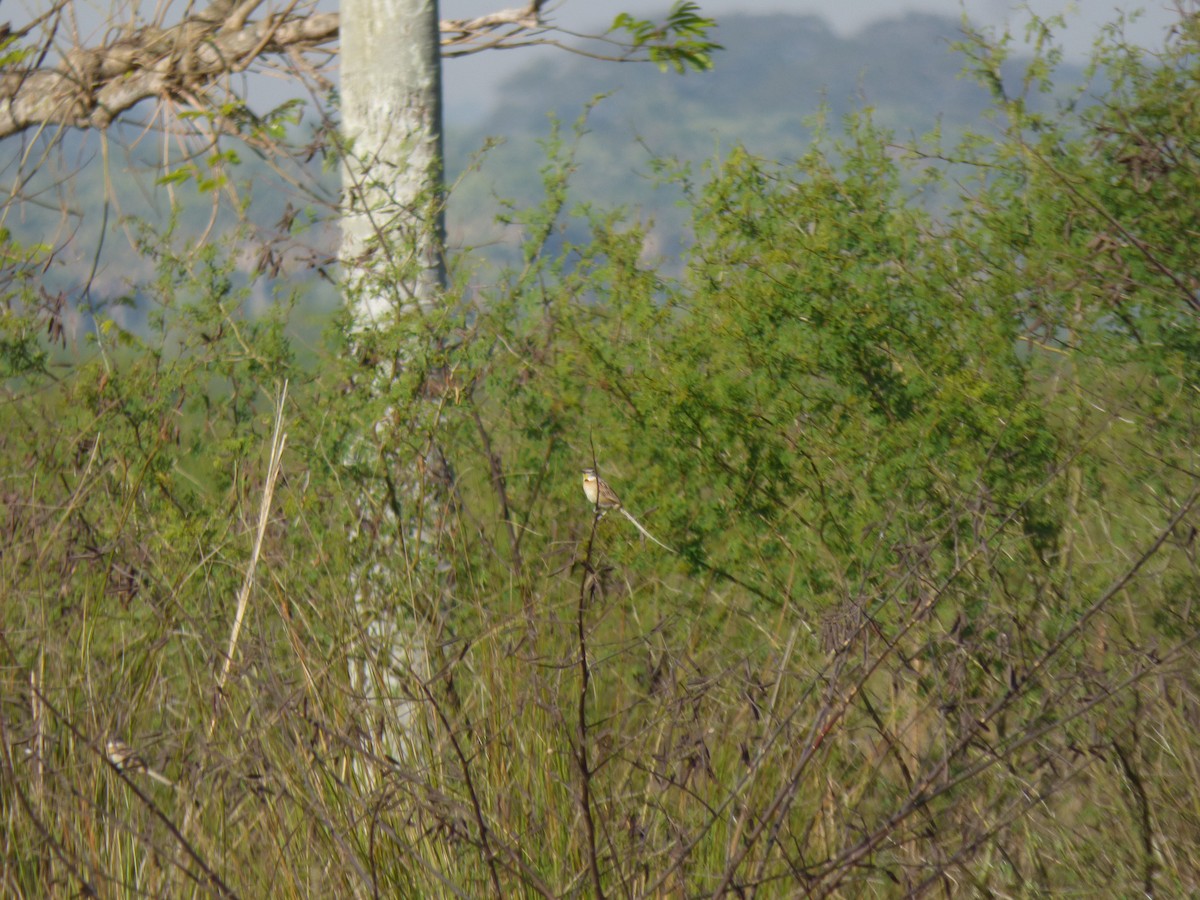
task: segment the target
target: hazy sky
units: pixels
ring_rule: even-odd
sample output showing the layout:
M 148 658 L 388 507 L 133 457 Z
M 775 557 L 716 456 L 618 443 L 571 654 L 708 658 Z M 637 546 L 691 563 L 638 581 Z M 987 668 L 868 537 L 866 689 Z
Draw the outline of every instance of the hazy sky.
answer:
M 1173 0 L 1034 0 L 828 0 L 697 0 L 702 10 L 716 19 L 732 13 L 765 13 L 784 12 L 820 15 L 838 32 L 849 35 L 874 20 L 899 16 L 911 11 L 932 12 L 957 17 L 965 10 L 974 23 L 999 27 L 1009 23 L 1018 37 L 1028 16 L 1020 10 L 1027 7 L 1041 16 L 1065 14 L 1068 26 L 1060 41 L 1069 58 L 1083 59 L 1103 24 L 1115 20 L 1118 10 L 1144 10 L 1144 16 L 1127 29 L 1127 36 L 1136 43 L 1152 46 L 1161 44 L 1166 28 L 1177 19 Z M 537 59 L 535 50 L 521 49 L 509 51 L 494 51 L 448 62 L 445 68 L 446 115 L 449 121 L 470 119 L 481 113 L 494 97 L 497 85 L 508 73 Z M 649 17 L 669 7 L 669 0 L 559 0 L 550 4 L 549 16 L 561 25 L 580 32 L 603 31 L 619 12 L 625 11 Z M 442 18 L 462 18 L 523 4 L 523 0 L 441 0 Z

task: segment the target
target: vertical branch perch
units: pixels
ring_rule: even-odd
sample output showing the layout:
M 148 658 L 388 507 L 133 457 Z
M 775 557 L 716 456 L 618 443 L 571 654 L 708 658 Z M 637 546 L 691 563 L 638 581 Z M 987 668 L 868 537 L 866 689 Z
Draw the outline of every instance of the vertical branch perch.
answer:
M 588 843 L 588 858 L 594 896 L 603 900 L 604 896 L 597 853 L 595 824 L 592 811 L 590 778 L 592 774 L 588 756 L 587 696 L 590 680 L 585 621 L 588 595 L 595 591 L 595 573 L 592 566 L 592 552 L 597 526 L 602 513 L 598 505 L 594 512 L 583 568 L 577 612 L 577 632 L 579 652 L 580 685 L 578 703 L 576 762 L 580 773 L 580 806 Z
M 288 384 L 285 380 L 277 400 L 273 433 L 267 474 L 260 506 L 257 530 L 250 560 L 238 598 L 237 608 L 222 669 L 217 680 L 217 695 L 222 692 L 230 671 L 253 584 L 257 565 L 269 517 L 274 488 L 279 474 L 281 459 L 287 436 L 282 430 L 284 408 Z M 216 709 L 209 728 L 210 736 L 216 722 Z

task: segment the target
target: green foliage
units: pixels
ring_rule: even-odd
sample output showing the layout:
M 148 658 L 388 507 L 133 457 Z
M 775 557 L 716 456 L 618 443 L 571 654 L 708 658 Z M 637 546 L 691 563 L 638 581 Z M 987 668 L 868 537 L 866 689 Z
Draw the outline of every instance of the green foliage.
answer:
M 0 228 L 0 265 L 6 276 L 0 289 L 0 378 L 6 380 L 45 373 L 47 358 L 47 343 L 58 343 L 62 334 L 63 298 L 51 296 L 37 285 L 37 274 L 51 250 L 44 245 L 24 246 L 15 240 L 7 228 Z
M 25 62 L 36 50 L 32 47 L 18 47 L 19 35 L 6 33 L 9 29 L 5 29 L 5 34 L 0 37 L 0 69 L 7 67 L 14 67 L 18 64 Z
M 226 166 L 237 166 L 240 162 L 237 153 L 231 149 L 211 154 L 204 161 L 208 174 L 196 163 L 187 163 L 158 178 L 155 184 L 162 185 L 180 184 L 191 180 L 195 181 L 198 192 L 202 194 L 211 193 L 227 184 L 228 179 L 224 171 Z
M 656 63 L 662 72 L 671 68 L 681 75 L 692 69 L 700 71 L 712 69 L 712 53 L 724 48 L 708 38 L 709 32 L 716 27 L 716 22 L 699 14 L 700 7 L 689 0 L 677 0 L 661 23 L 635 18 L 627 13 L 621 13 L 615 18 L 610 32 L 628 32 L 628 39 L 634 52 L 645 50 L 650 61 Z
M 0 607 L 2 881 L 13 896 L 72 893 L 340 896 L 916 894 L 963 885 L 980 894 L 1189 894 L 1200 880 L 1193 782 L 1197 763 L 1197 417 L 1200 330 L 1190 233 L 1199 201 L 1191 86 L 1199 36 L 1190 18 L 1153 66 L 1123 49 L 1108 50 L 1109 100 L 1083 115 L 1043 116 L 1007 92 L 995 100 L 1000 130 L 904 156 L 866 114 L 788 163 L 736 151 L 704 172 L 663 161 L 658 175 L 679 185 L 695 237 L 676 275 L 654 259 L 647 225 L 575 195 L 587 123 L 546 141 L 541 203 L 506 205 L 504 223 L 521 237 L 515 265 L 488 277 L 460 258 L 445 303 L 425 310 L 403 300 L 404 246 L 353 289 L 395 291 L 395 310 L 367 330 L 345 309 L 320 360 L 304 368 L 287 340 L 288 301 L 255 318 L 240 235 L 190 250 L 172 229 L 141 231 L 140 252 L 153 268 L 127 309 L 100 310 L 89 348 L 52 367 L 28 256 L 6 242 L 8 328 Z M 637 519 L 678 553 L 645 542 L 619 512 L 595 517 L 580 492 L 578 468 L 596 463 Z M 271 479 L 265 451 L 282 380 L 290 378 L 282 475 Z M 931 215 L 902 159 L 915 157 L 928 184 L 961 195 L 955 209 Z M 250 585 L 250 609 L 228 680 L 218 684 L 238 592 Z M 111 737 L 132 742 L 156 773 L 112 765 Z M 1033 66 L 1027 90 L 1051 76 L 1048 59 Z M 979 46 L 975 59 L 1000 63 L 1001 49 Z

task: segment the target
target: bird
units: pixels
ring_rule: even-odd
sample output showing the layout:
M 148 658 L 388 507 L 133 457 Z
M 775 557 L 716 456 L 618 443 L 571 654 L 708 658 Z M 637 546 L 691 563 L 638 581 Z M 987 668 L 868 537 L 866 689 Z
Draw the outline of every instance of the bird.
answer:
M 153 779 L 163 784 L 174 787 L 174 782 L 148 766 L 143 758 L 137 754 L 128 744 L 116 737 L 110 737 L 105 746 L 106 755 L 110 763 L 123 772 L 143 772 Z
M 675 552 L 668 546 L 660 541 L 647 531 L 633 515 L 626 510 L 615 491 L 599 476 L 594 468 L 588 467 L 582 470 L 582 486 L 586 497 L 596 508 L 598 515 L 602 515 L 611 510 L 615 509 L 619 511 L 647 538 L 670 552 Z

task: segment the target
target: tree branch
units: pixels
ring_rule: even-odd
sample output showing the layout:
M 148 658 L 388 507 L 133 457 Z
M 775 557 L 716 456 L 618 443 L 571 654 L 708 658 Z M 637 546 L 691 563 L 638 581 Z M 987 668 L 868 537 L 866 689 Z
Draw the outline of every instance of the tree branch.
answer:
M 440 23 L 443 46 L 469 43 L 498 28 L 513 27 L 519 30 L 535 30 L 542 27 L 541 10 L 546 0 L 533 0 L 526 7 L 508 9 L 470 19 L 444 20 Z
M 102 47 L 70 50 L 57 65 L 0 73 L 0 139 L 38 125 L 62 125 L 83 128 L 106 128 L 117 115 L 152 97 L 183 99 L 203 97 L 218 78 L 245 70 L 261 55 L 308 50 L 337 39 L 339 17 L 333 13 L 302 16 L 270 16 L 228 31 L 225 26 L 243 16 L 257 0 L 253 0 L 231 11 L 229 18 L 215 23 L 210 18 L 217 4 L 169 29 L 146 27 L 130 32 Z

